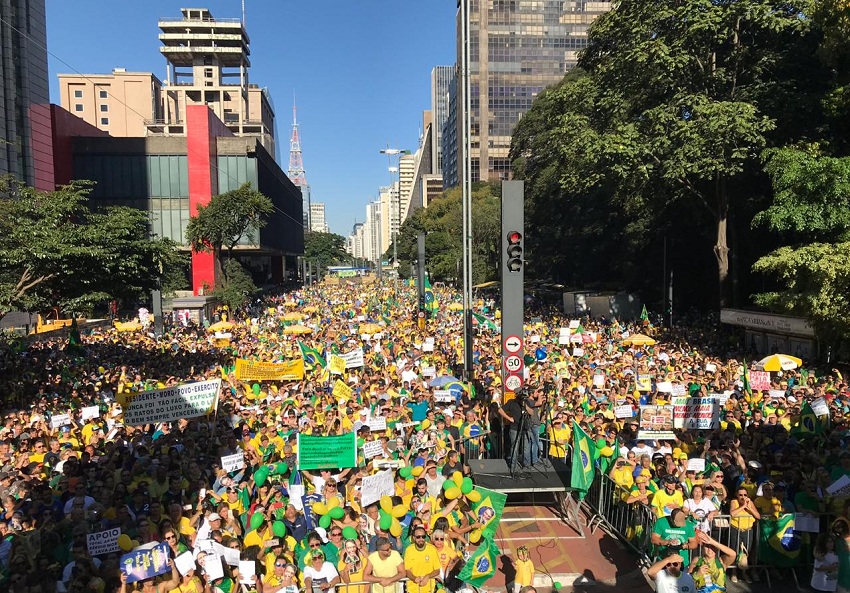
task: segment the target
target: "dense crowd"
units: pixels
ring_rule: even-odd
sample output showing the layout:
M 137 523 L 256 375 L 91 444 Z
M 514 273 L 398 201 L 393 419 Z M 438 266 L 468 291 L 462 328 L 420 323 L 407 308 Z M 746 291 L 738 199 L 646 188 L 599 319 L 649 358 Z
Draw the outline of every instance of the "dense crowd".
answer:
M 742 357 L 707 325 L 690 324 L 661 334 L 646 321 L 573 320 L 553 311 L 542 312 L 526 329 L 527 396 L 521 401 L 506 396 L 500 382 L 500 334 L 479 321 L 474 349 L 476 380 L 469 385 L 456 380 L 463 362 L 462 316 L 450 306 L 458 297 L 451 289 L 435 288 L 439 309 L 421 328 L 416 320 L 412 290 L 354 284 L 319 286 L 263 299 L 240 311 L 218 311 L 216 320 L 229 322 L 223 333 L 182 320 L 157 337 L 148 326 L 136 331 L 84 330 L 78 344 L 49 337 L 5 349 L 0 360 L 4 411 L 0 442 L 0 589 L 25 593 L 143 591 L 192 593 L 250 591 L 373 593 L 455 591 L 461 586 L 458 575 L 483 526 L 465 493 L 471 458 L 507 456 L 512 465 L 534 465 L 541 457 L 567 459 L 578 426 L 598 445 L 597 465 L 623 488 L 623 504 L 649 504 L 660 520 L 651 539 L 665 561 L 652 575 L 689 567 L 702 590 L 726 585 L 721 575 L 740 552 L 714 538 L 715 515 L 731 515 L 730 528 L 746 533 L 759 518 L 798 511 L 847 517 L 846 497 L 830 496 L 825 489 L 850 471 L 850 454 L 845 451 L 850 394 L 839 372 L 818 374 L 801 369 L 771 374 L 771 391 L 747 391 Z M 672 394 L 656 387 L 670 382 L 692 394 L 726 394 L 718 428 L 676 432 L 676 442 L 640 439 L 640 406 L 670 403 Z M 223 381 L 216 408 L 201 416 L 135 426 L 124 422 L 125 408 L 143 392 L 211 379 Z M 356 467 L 298 471 L 298 437 L 353 434 L 358 446 Z M 236 360 L 275 362 L 306 359 L 304 380 L 245 380 L 237 378 Z M 120 557 L 166 543 L 165 568 L 154 578 L 131 578 Z M 850 523 L 833 549 L 818 540 L 820 559 L 843 558 L 840 566 L 821 562 L 842 586 L 850 587 Z M 362 481 L 387 466 L 394 470 L 393 495 L 361 505 Z M 797 431 L 806 404 L 822 397 L 831 415 L 808 434 Z M 93 555 L 92 536 L 119 528 L 118 550 Z M 363 364 L 331 374 L 329 359 L 363 348 Z M 517 585 L 532 585 L 534 569 L 526 551 L 516 553 Z M 629 345 L 628 338 L 639 331 L 659 337 L 656 345 Z M 498 311 L 480 301 L 475 311 L 497 325 Z M 362 445 L 380 439 L 381 453 L 366 460 Z M 239 467 L 224 467 L 224 459 L 242 453 Z M 649 375 L 650 388 L 637 390 L 636 378 Z M 689 469 L 689 459 L 705 459 L 703 470 Z M 386 418 L 386 429 L 370 429 L 375 418 Z M 334 387 L 340 380 L 351 389 L 345 396 Z M 615 415 L 629 405 L 634 416 Z M 691 562 L 689 549 L 703 552 Z

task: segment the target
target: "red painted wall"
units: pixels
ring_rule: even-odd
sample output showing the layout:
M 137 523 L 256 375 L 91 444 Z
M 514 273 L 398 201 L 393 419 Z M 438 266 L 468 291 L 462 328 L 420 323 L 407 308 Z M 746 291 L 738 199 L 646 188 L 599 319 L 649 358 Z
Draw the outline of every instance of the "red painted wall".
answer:
M 216 137 L 233 135 L 206 105 L 187 105 L 186 112 L 187 154 L 189 181 L 189 198 L 190 214 L 195 216 L 199 205 L 207 205 L 213 195 L 218 194 L 217 148 Z M 205 292 L 204 286 L 211 290 L 216 283 L 214 258 L 212 252 L 198 252 L 192 251 L 192 273 L 193 295 L 199 295 Z

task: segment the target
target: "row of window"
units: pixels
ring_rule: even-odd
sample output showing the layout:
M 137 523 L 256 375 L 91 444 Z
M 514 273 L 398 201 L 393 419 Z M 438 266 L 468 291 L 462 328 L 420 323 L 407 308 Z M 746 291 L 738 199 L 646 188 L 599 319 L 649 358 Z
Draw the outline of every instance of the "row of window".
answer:
M 108 99 L 108 90 L 99 89 L 98 92 L 98 97 L 101 99 Z M 74 89 L 74 99 L 83 99 L 83 89 Z M 109 106 L 105 103 L 101 103 L 98 110 L 102 113 L 109 113 Z M 75 103 L 74 108 L 74 112 L 84 112 L 84 105 L 81 103 Z M 109 117 L 100 117 L 100 126 L 109 126 Z
M 108 91 L 104 90 L 99 90 L 98 92 L 99 98 L 103 99 L 107 99 L 108 97 Z M 75 89 L 77 90 L 74 90 L 74 97 L 77 98 L 83 98 L 83 90 L 79 89 Z

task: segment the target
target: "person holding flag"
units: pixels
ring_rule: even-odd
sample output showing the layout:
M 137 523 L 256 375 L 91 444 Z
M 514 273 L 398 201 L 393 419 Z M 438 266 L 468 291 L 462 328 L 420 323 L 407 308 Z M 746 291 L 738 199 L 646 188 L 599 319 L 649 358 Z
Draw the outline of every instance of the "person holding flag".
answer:
M 597 449 L 589 436 L 575 420 L 573 420 L 573 448 L 571 482 L 571 487 L 578 491 L 579 500 L 583 500 L 592 483 L 595 473 L 595 469 L 594 464 L 596 459 Z

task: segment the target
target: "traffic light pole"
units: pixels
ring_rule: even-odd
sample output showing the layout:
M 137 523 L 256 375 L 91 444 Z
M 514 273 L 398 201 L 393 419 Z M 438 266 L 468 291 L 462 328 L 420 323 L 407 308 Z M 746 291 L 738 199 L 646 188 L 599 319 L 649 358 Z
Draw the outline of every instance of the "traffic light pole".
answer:
M 502 305 L 502 384 L 505 390 L 516 393 L 520 392 L 524 384 L 524 328 L 523 324 L 524 308 L 524 187 L 523 181 L 504 181 L 502 185 L 501 215 L 502 239 L 501 291 Z

